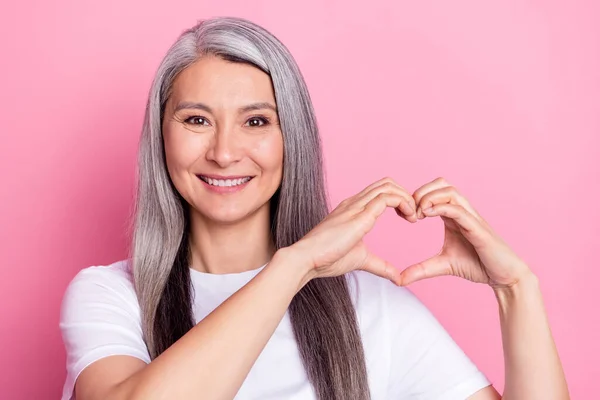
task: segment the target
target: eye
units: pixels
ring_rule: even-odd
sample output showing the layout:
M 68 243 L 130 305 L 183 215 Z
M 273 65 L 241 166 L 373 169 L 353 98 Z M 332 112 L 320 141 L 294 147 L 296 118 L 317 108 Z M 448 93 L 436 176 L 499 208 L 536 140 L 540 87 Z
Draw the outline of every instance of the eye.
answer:
M 248 120 L 248 122 L 251 127 L 258 127 L 266 125 L 270 123 L 270 120 L 266 117 L 253 117 Z
M 184 122 L 193 125 L 204 125 L 204 122 L 208 122 L 207 121 L 204 117 L 198 116 L 193 116 L 184 120 Z

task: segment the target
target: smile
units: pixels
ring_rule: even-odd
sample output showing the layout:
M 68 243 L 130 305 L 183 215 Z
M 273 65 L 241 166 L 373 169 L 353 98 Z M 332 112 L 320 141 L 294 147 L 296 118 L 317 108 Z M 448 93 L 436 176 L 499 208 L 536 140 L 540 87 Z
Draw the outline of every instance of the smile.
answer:
M 230 179 L 215 179 L 201 175 L 197 175 L 201 180 L 208 184 L 212 186 L 221 187 L 231 187 L 240 186 L 246 183 L 253 178 L 248 176 L 246 177 Z

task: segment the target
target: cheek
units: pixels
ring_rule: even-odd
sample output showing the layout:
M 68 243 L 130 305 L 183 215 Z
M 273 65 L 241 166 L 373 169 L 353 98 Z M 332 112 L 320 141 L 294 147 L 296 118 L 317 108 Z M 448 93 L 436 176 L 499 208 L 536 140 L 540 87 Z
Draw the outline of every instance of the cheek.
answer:
M 189 171 L 199 154 L 198 143 L 195 144 L 196 148 L 194 148 L 194 144 L 190 136 L 183 132 L 174 130 L 164 134 L 163 138 L 166 166 L 171 180 L 176 190 L 188 203 L 192 204 L 194 195 L 193 183 Z
M 195 161 L 200 153 L 202 154 L 204 144 L 197 140 L 193 140 L 194 136 L 183 130 L 172 130 L 164 134 L 163 140 L 165 151 L 165 157 L 168 169 L 174 181 L 178 179 L 178 175 L 187 170 Z
M 281 133 L 261 139 L 255 143 L 252 148 L 253 157 L 264 172 L 275 173 L 280 173 L 283 166 L 283 139 Z

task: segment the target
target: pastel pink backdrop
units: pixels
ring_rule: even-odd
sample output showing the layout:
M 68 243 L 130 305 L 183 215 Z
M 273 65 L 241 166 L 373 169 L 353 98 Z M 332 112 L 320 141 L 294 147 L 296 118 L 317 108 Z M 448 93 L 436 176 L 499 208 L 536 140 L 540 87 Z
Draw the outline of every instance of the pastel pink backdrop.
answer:
M 324 142 L 332 205 L 387 174 L 411 191 L 440 175 L 458 187 L 540 277 L 549 317 L 574 399 L 592 399 L 597 390 L 600 325 L 597 254 L 600 241 L 598 197 L 600 193 L 600 8 L 596 2 L 520 1 L 306 1 L 299 2 L 263 1 L 110 1 L 68 1 L 6 2 L 0 15 L 2 69 L 0 172 L 1 176 L 0 241 L 1 267 L 0 399 L 57 399 L 65 376 L 65 356 L 58 328 L 59 307 L 65 287 L 80 268 L 113 262 L 126 256 L 124 229 L 133 193 L 135 153 L 149 85 L 160 59 L 179 33 L 202 18 L 218 15 L 243 16 L 265 26 L 281 39 L 294 54 L 306 78 L 318 116 Z M 502 391 L 504 380 L 501 340 L 495 298 L 488 287 L 445 277 L 414 284 L 413 290 L 434 312 L 468 354 Z M 388 211 L 368 239 L 372 249 L 401 268 L 436 253 L 443 239 L 440 220 L 427 220 L 413 227 Z

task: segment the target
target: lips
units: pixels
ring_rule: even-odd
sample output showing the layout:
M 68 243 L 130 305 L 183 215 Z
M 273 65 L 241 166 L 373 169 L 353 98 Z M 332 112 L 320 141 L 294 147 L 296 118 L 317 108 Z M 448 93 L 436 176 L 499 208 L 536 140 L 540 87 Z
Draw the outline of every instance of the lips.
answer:
M 234 187 L 243 185 L 250 181 L 254 177 L 248 176 L 238 176 L 220 177 L 205 175 L 197 175 L 198 178 L 209 185 L 216 187 Z

